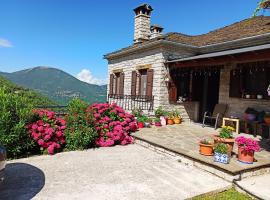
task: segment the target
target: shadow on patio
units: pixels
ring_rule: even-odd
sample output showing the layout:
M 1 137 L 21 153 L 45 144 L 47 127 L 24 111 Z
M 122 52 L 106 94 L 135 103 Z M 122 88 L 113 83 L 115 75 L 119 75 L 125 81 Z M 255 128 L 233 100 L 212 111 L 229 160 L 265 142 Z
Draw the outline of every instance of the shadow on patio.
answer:
M 31 199 L 44 187 L 45 181 L 45 176 L 43 172 L 39 169 L 34 166 L 28 164 L 22 163 L 12 163 L 6 165 L 5 174 L 5 179 L 0 188 L 0 199 L 11 200 L 27 200 Z

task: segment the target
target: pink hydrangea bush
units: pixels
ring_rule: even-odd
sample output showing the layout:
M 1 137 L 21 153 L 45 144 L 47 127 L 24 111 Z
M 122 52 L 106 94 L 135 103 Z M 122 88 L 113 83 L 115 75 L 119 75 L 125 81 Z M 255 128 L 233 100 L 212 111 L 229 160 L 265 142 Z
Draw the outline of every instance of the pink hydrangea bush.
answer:
M 126 112 L 120 107 L 115 104 L 101 103 L 96 103 L 88 107 L 87 112 L 93 112 L 95 119 L 94 125 L 96 130 L 98 134 L 98 139 L 96 139 L 96 145 L 102 147 L 106 147 L 115 145 L 119 144 L 124 145 L 128 144 L 133 143 L 133 139 L 130 135 L 130 133 L 137 130 L 137 126 L 135 120 L 134 115 L 130 114 Z
M 34 112 L 37 116 L 37 120 L 33 123 L 28 125 L 27 127 L 31 136 L 38 144 L 42 150 L 47 150 L 50 155 L 53 155 L 57 150 L 61 149 L 62 145 L 65 143 L 64 132 L 64 131 L 66 127 L 66 123 L 63 119 L 56 117 L 54 112 L 53 111 L 43 110 L 34 110 Z
M 239 147 L 246 151 L 251 152 L 255 152 L 260 151 L 260 147 L 258 142 L 255 140 L 251 138 L 247 138 L 243 136 L 239 136 L 241 137 L 237 137 L 236 140 L 235 140 L 238 146 Z

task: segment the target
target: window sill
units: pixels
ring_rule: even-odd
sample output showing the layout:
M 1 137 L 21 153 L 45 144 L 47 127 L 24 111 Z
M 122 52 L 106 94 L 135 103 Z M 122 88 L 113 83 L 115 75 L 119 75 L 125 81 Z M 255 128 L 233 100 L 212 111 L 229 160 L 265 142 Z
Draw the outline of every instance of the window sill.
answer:
M 253 101 L 265 102 L 269 102 L 270 100 L 270 99 L 250 99 L 252 98 L 249 99 L 245 98 L 231 97 L 230 98 L 234 99 L 238 99 L 244 101 L 250 101 L 255 102 Z

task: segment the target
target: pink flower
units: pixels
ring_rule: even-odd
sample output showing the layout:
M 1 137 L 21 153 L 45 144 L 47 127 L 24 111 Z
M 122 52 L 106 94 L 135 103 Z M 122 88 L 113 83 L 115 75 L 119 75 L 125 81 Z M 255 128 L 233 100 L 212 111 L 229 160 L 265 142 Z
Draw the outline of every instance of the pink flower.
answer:
M 44 145 L 44 140 L 40 139 L 39 138 L 38 143 L 41 147 L 42 146 Z
M 49 154 L 52 155 L 54 154 L 54 145 L 50 145 L 47 149 Z

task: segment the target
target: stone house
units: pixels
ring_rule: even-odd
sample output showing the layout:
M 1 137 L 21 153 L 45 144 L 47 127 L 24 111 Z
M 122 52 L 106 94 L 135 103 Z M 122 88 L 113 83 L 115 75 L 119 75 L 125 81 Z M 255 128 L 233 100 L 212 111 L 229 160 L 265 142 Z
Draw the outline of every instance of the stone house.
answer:
M 260 16 L 244 20 L 202 35 L 192 36 L 174 32 L 163 34 L 163 27 L 150 24 L 152 9 L 150 5 L 144 4 L 134 9 L 135 17 L 134 43 L 127 47 L 103 56 L 108 60 L 108 75 L 109 79 L 108 96 L 108 101 L 114 101 L 128 110 L 139 108 L 150 111 L 160 106 L 170 110 L 177 108 L 181 111 L 183 118 L 201 122 L 204 111 L 213 111 L 214 106 L 218 103 L 228 104 L 227 116 L 242 116 L 247 107 L 251 107 L 261 110 L 270 110 L 270 98 L 267 92 L 270 82 L 270 17 Z

